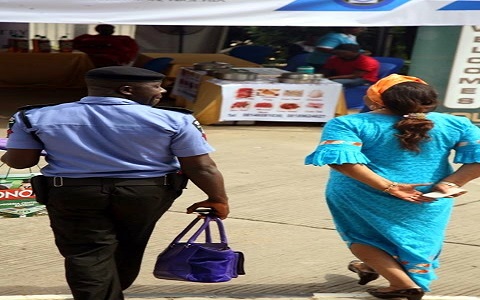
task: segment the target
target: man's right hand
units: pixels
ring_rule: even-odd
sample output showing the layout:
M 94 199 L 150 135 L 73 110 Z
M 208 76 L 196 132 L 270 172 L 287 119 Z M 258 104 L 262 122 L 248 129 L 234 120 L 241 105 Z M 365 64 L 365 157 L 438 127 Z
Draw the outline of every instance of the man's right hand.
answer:
M 209 200 L 203 200 L 205 201 L 198 202 L 193 204 L 187 208 L 187 214 L 189 214 L 194 213 L 197 208 L 210 208 L 214 211 L 211 212 L 216 216 L 223 220 L 224 219 L 226 219 L 229 213 L 229 207 L 228 203 L 214 202 L 213 202 Z

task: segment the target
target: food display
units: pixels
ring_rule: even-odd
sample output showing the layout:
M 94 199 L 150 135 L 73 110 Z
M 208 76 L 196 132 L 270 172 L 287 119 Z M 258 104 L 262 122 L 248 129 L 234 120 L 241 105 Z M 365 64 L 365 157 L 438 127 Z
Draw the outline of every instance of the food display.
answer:
M 315 102 L 310 102 L 306 104 L 306 107 L 309 108 L 319 109 L 323 108 L 324 104 L 325 103 Z
M 283 92 L 283 96 L 286 97 L 303 97 L 304 90 L 286 90 Z
M 237 90 L 236 97 L 237 98 L 251 98 L 253 95 L 253 89 L 251 88 L 240 88 Z
M 248 101 L 236 101 L 238 102 L 234 102 L 231 106 L 231 109 L 234 110 L 245 110 L 249 108 L 250 102 Z
M 278 89 L 257 89 L 257 96 L 264 97 L 275 97 L 279 96 L 280 92 L 280 90 Z
M 260 102 L 255 104 L 255 108 L 265 109 L 269 109 L 273 108 L 273 103 L 269 102 Z
M 282 109 L 285 110 L 295 110 L 299 108 L 300 106 L 299 104 L 295 103 L 282 103 L 278 106 Z
M 322 90 L 312 90 L 308 95 L 309 98 L 319 98 L 323 97 L 324 94 Z

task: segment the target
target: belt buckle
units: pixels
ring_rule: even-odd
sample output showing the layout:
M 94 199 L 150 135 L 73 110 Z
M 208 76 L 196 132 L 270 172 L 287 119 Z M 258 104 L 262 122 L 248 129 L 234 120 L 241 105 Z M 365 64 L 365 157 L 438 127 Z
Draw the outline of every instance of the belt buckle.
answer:
M 164 186 L 168 185 L 168 175 L 167 175 L 163 176 L 164 181 L 163 179 L 163 184 Z
M 62 187 L 63 185 L 63 177 L 61 177 L 55 176 L 53 179 L 53 186 L 56 187 Z

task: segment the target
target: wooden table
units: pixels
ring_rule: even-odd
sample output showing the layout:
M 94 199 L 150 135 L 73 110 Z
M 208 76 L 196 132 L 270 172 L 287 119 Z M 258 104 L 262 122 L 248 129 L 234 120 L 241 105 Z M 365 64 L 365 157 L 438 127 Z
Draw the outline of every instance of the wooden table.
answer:
M 80 88 L 85 87 L 84 76 L 86 72 L 94 67 L 92 63 L 86 54 L 82 52 L 62 53 L 55 52 L 49 53 L 20 53 L 0 52 L 0 67 L 2 71 L 0 74 L 0 87 L 26 87 L 33 88 L 37 87 L 44 88 Z
M 215 81 L 213 77 L 205 75 L 201 77 L 195 92 L 195 99 L 190 95 L 185 94 L 176 96 L 176 106 L 184 107 L 193 111 L 194 115 L 201 124 L 208 125 L 219 123 L 222 121 L 222 110 L 223 100 L 222 89 L 224 90 L 226 86 L 234 86 L 237 90 L 242 88 L 242 83 L 236 82 Z M 336 84 L 340 92 L 336 94 L 338 98 L 333 100 L 330 114 L 323 118 L 316 119 L 311 117 L 307 122 L 323 122 L 333 117 L 349 114 L 348 113 L 343 91 L 340 84 Z M 300 90 L 298 89 L 312 90 L 311 85 L 283 84 L 271 83 L 259 84 L 253 83 L 254 86 L 261 87 L 263 91 L 266 88 L 279 88 L 285 90 L 285 86 L 289 90 Z M 327 99 L 311 99 L 313 103 L 320 103 Z M 300 122 L 307 120 L 305 119 L 301 121 L 293 117 L 289 120 Z M 277 119 L 284 122 L 290 119 L 281 117 Z M 251 87 L 253 82 L 245 82 L 245 86 Z M 269 99 L 261 102 L 272 102 L 276 100 Z M 322 90 L 322 85 L 313 88 Z M 318 115 L 322 114 L 322 107 L 318 111 Z M 263 114 L 266 110 L 260 109 L 259 112 Z M 251 101 L 250 106 L 259 101 Z M 253 120 L 253 118 L 242 119 L 244 120 Z M 290 102 L 295 102 L 299 103 L 298 99 Z M 240 103 L 246 99 L 239 99 Z M 256 120 L 261 121 L 262 117 Z M 282 114 L 286 115 L 284 110 Z M 179 82 L 177 77 L 177 83 Z

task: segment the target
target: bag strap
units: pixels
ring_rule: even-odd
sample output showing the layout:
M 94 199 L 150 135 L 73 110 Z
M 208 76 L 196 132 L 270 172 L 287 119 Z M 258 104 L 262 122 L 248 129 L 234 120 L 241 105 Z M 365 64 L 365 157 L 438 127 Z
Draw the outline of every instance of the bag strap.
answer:
M 210 230 L 209 226 L 211 221 L 214 221 L 217 225 L 220 237 L 220 243 L 228 244 L 225 230 L 223 224 L 222 220 L 214 216 L 207 215 L 203 217 L 199 216 L 192 221 L 173 241 L 172 244 L 178 243 L 202 218 L 205 221 L 203 223 L 192 236 L 188 239 L 187 243 L 190 244 L 194 243 L 199 236 L 205 231 L 206 239 L 207 244 L 212 242 Z

